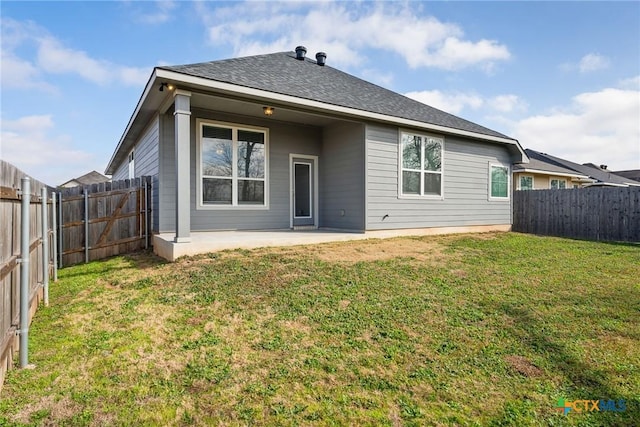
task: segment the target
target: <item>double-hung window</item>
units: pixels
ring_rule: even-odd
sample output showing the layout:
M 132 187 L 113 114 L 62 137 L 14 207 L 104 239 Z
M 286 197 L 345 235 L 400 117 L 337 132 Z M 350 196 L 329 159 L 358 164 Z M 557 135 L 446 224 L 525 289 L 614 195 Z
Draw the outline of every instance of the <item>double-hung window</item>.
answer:
M 510 174 L 508 166 L 497 164 L 489 164 L 489 200 L 509 200 L 509 176 Z
M 443 181 L 442 176 L 442 170 L 443 148 L 444 142 L 442 138 L 422 134 L 403 132 L 401 135 L 401 177 L 400 192 L 401 196 L 434 197 L 440 198 L 442 194 Z
M 525 175 L 521 175 L 519 178 L 519 189 L 522 190 L 531 190 L 534 188 L 533 181 L 533 176 Z
M 551 178 L 550 181 L 550 189 L 566 189 L 566 180 L 561 178 Z
M 267 149 L 268 145 L 266 129 L 248 128 L 224 124 L 202 122 L 200 126 L 199 167 L 200 201 L 202 207 L 217 207 L 221 206 L 258 207 L 267 205 Z

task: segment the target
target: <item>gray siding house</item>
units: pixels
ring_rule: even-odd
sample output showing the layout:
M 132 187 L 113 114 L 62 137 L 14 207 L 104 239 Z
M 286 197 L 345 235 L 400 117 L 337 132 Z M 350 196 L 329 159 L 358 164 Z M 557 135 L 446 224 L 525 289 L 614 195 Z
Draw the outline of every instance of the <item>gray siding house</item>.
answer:
M 511 222 L 511 166 L 529 160 L 517 140 L 431 107 L 338 70 L 325 64 L 326 54 L 318 53 L 315 60 L 306 57 L 306 49 L 299 47 L 294 51 L 186 65 L 155 68 L 106 170 L 113 180 L 153 175 L 153 230 L 157 233 L 173 233 L 173 245 L 189 242 L 193 232 L 227 230 L 310 229 L 323 228 L 363 232 L 374 230 L 493 226 L 509 229 Z

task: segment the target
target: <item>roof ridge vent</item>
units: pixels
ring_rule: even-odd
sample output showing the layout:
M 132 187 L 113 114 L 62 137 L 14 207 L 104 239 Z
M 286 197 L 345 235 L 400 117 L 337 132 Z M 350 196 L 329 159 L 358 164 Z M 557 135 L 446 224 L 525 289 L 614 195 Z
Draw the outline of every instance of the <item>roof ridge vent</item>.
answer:
M 319 52 L 315 54 L 317 66 L 318 65 L 320 66 L 324 66 L 326 62 L 326 60 L 327 54 L 324 52 Z
M 304 60 L 307 51 L 306 47 L 302 46 L 297 46 L 295 49 L 296 55 L 296 59 L 299 60 Z

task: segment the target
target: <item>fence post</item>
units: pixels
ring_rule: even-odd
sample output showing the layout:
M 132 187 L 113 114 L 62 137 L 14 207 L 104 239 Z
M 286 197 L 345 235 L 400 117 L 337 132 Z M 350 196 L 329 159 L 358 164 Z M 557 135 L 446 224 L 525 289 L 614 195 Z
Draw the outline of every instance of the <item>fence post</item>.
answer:
M 63 208 L 63 201 L 62 192 L 59 192 L 58 205 L 59 214 L 58 217 L 59 228 L 58 243 L 59 247 L 58 248 L 58 267 L 61 268 L 63 267 Z
M 53 272 L 53 279 L 55 283 L 57 280 L 57 214 L 56 195 L 55 191 L 51 193 L 52 201 L 52 245 L 51 245 L 53 253 L 52 252 Z
M 148 249 L 149 237 L 149 226 L 148 217 L 149 219 L 148 210 L 148 181 L 145 177 L 144 182 L 144 216 L 145 238 L 145 249 Z
M 85 263 L 89 263 L 89 216 L 88 211 L 89 213 L 88 200 L 88 191 L 86 188 L 83 190 L 84 196 L 84 218 L 85 240 Z
M 49 306 L 49 250 L 48 227 L 48 196 L 46 187 L 41 188 L 41 199 L 42 213 L 41 217 L 42 239 L 42 256 L 43 278 L 43 297 L 45 306 Z
M 26 368 L 28 364 L 28 341 L 29 319 L 29 283 L 30 273 L 29 269 L 30 251 L 29 243 L 30 239 L 30 203 L 31 199 L 30 178 L 25 176 L 21 181 L 22 183 L 21 198 L 21 223 L 20 284 L 20 345 L 19 349 L 20 357 L 20 368 Z

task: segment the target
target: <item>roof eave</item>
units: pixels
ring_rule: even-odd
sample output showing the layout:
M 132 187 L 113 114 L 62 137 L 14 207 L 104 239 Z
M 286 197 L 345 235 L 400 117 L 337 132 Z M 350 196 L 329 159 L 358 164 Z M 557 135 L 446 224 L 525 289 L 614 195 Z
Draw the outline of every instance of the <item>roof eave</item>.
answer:
M 141 109 L 147 98 L 158 77 L 157 74 L 158 68 L 156 67 L 152 72 L 152 73 L 148 80 L 144 90 L 129 121 L 105 170 L 105 174 L 112 175 L 115 173 L 115 165 L 114 163 L 118 154 L 124 145 L 133 124 L 137 118 Z
M 544 170 L 540 169 L 526 168 L 521 169 L 517 169 L 513 172 L 520 173 L 531 173 L 544 174 L 556 176 L 567 177 L 582 179 L 589 179 L 589 177 L 585 175 L 566 173 L 551 171 Z
M 605 182 L 599 181 L 601 182 L 596 182 L 588 186 L 601 186 L 620 187 L 627 187 L 630 185 L 626 184 L 621 184 L 609 182 Z
M 211 89 L 229 94 L 264 100 L 270 100 L 293 106 L 297 106 L 314 110 L 335 113 L 355 118 L 372 120 L 395 124 L 399 126 L 404 126 L 445 133 L 513 146 L 519 157 L 513 163 L 528 163 L 529 159 L 517 139 L 505 138 L 438 125 L 377 113 L 322 102 L 243 86 L 182 73 L 157 67 L 154 71 L 153 77 L 157 79 L 164 79 L 196 86 L 206 89 Z M 146 91 L 150 90 L 148 83 Z

